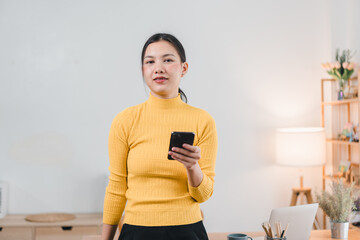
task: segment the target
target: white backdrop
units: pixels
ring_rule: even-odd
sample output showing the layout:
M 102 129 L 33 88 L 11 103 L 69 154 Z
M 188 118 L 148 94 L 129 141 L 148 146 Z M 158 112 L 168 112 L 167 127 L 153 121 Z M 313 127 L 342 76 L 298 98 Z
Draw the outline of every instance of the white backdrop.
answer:
M 298 185 L 298 169 L 275 166 L 274 157 L 274 128 L 279 127 L 302 126 L 321 126 L 320 100 L 320 78 L 326 76 L 319 63 L 333 59 L 335 47 L 357 49 L 356 61 L 360 62 L 360 37 L 358 25 L 360 0 L 332 0 L 306 1 L 273 0 L 239 1 L 232 0 L 204 1 L 159 1 L 92 1 L 0 0 L 0 180 L 9 181 L 9 213 L 74 212 L 101 212 L 108 172 L 107 137 L 112 118 L 125 108 L 145 101 L 149 97 L 142 81 L 140 66 L 141 49 L 148 37 L 157 32 L 167 32 L 176 35 L 186 48 L 189 72 L 180 85 L 188 96 L 190 104 L 207 110 L 216 120 L 219 138 L 219 149 L 216 169 L 215 192 L 211 199 L 202 205 L 205 215 L 205 224 L 208 231 L 261 231 L 261 222 L 268 218 L 272 208 L 286 206 L 290 203 L 291 187 Z M 321 185 L 321 168 L 305 169 L 305 185 L 319 189 Z

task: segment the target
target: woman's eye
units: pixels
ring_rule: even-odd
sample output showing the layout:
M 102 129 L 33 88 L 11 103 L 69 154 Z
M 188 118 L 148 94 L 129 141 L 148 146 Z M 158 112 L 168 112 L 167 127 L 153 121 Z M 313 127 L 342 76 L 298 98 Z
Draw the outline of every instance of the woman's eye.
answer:
M 173 62 L 173 60 L 171 59 L 166 59 L 165 62 Z
M 151 60 L 150 61 L 146 61 L 145 64 L 151 64 L 155 62 Z

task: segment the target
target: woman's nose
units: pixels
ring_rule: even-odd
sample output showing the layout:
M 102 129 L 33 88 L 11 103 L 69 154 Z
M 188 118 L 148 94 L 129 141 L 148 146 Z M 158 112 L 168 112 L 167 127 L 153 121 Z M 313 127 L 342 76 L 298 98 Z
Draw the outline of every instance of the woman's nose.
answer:
M 165 72 L 164 71 L 164 69 L 162 64 L 156 64 L 155 69 L 155 73 L 157 74 Z

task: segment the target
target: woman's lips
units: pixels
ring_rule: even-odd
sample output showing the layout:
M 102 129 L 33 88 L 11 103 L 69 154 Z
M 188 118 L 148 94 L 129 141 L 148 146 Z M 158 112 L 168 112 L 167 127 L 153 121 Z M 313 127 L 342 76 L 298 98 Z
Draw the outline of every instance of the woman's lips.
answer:
M 162 83 L 166 81 L 168 79 L 166 78 L 156 78 L 153 80 L 157 83 Z

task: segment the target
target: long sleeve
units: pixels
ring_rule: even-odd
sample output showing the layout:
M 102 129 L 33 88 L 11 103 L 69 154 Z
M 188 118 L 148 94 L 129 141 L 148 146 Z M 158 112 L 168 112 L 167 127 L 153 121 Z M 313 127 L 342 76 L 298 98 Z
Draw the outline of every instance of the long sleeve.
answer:
M 200 167 L 203 173 L 203 180 L 199 186 L 195 187 L 188 185 L 190 194 L 193 199 L 200 203 L 204 202 L 210 198 L 213 192 L 214 185 L 215 167 L 217 151 L 217 144 L 218 144 L 216 128 L 214 119 L 207 113 L 199 119 L 199 140 L 198 145 L 201 150 L 201 158 L 199 162 Z
M 125 194 L 127 190 L 127 158 L 128 152 L 127 135 L 129 131 L 129 127 L 128 120 L 126 112 L 122 112 L 116 116 L 113 121 L 110 130 L 108 142 L 109 159 L 110 163 L 109 169 L 110 173 L 109 179 L 109 183 L 106 189 L 105 197 L 104 201 L 103 218 L 103 223 L 108 224 L 114 225 L 118 224 L 123 212 L 126 203 L 126 199 Z

